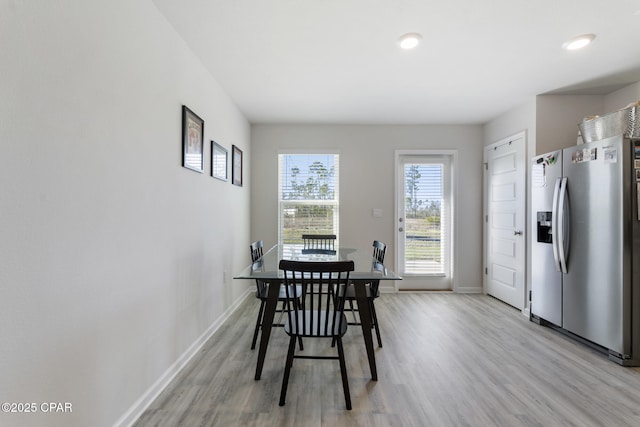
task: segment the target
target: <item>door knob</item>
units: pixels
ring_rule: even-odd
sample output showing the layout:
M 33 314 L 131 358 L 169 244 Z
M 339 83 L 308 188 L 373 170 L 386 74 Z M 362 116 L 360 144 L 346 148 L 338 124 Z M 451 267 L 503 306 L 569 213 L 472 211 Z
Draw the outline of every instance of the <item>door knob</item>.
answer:
M 403 232 L 404 231 L 402 227 L 401 226 L 398 230 L 399 232 Z
M 514 230 L 514 235 L 523 235 L 523 231 L 519 230 L 515 231 Z

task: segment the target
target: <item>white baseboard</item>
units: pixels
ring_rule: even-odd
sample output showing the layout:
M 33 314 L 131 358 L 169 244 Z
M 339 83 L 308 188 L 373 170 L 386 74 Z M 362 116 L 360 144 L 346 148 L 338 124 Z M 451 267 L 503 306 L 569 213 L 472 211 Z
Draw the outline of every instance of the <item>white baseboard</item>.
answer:
M 394 285 L 393 281 L 388 281 L 392 283 L 386 284 L 380 283 L 379 287 L 379 291 L 382 293 L 394 293 L 395 291 L 395 283 Z
M 253 290 L 249 289 L 246 295 L 240 298 L 231 306 L 215 321 L 210 326 L 158 379 L 114 424 L 113 427 L 130 427 L 143 413 L 186 365 L 199 351 L 202 347 L 220 327 L 241 304 L 247 296 L 255 294 Z
M 452 291 L 447 292 L 460 293 L 482 293 L 483 291 L 482 286 L 458 286 Z M 381 283 L 379 289 L 381 293 L 396 293 L 395 287 L 395 283 L 392 281 L 387 281 L 391 284 L 385 284 Z M 406 291 L 409 292 L 430 292 L 428 291 L 421 291 L 415 290 L 417 291 Z M 442 291 L 434 291 L 437 292 L 444 292 Z
M 457 286 L 455 290 L 456 293 L 471 293 L 475 294 L 484 292 L 482 286 Z

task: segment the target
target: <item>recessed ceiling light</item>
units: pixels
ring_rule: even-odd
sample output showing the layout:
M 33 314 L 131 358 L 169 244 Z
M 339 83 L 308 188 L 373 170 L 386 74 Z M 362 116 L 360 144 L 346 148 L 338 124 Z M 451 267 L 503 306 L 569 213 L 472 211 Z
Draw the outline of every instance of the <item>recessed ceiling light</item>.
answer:
M 595 34 L 586 34 L 575 37 L 568 41 L 563 44 L 562 47 L 567 50 L 576 50 L 585 47 L 592 42 L 595 37 Z
M 415 48 L 419 44 L 422 37 L 419 33 L 408 33 L 400 37 L 399 42 L 401 48 L 407 50 Z

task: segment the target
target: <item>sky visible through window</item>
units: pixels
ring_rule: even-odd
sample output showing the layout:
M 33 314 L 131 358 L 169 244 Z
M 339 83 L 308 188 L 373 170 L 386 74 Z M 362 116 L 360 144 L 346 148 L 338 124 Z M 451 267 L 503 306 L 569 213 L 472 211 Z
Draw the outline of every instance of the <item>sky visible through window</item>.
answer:
M 438 164 L 407 164 L 405 167 L 405 196 L 409 213 L 413 211 L 414 215 L 417 211 L 437 207 L 439 210 L 443 194 L 442 169 L 442 165 Z
M 336 160 L 337 156 L 333 154 L 288 154 L 281 156 L 281 200 L 301 200 L 334 199 L 336 196 L 335 180 Z

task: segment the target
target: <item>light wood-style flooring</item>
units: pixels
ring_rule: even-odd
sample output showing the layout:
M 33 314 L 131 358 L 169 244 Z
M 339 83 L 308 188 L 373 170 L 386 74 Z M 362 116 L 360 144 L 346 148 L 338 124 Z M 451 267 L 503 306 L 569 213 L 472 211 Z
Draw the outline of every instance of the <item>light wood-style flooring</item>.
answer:
M 383 343 L 376 351 L 379 381 L 371 381 L 360 326 L 350 326 L 344 340 L 353 409 L 346 411 L 337 360 L 295 360 L 290 379 L 286 406 L 280 407 L 278 403 L 288 339 L 281 327 L 273 331 L 261 380 L 254 381 L 257 350 L 250 350 L 253 327 L 259 304 L 255 298 L 248 298 L 244 303 L 138 420 L 136 426 L 507 426 L 640 426 L 640 368 L 626 368 L 609 361 L 604 355 L 557 332 L 530 322 L 518 311 L 488 296 L 444 293 L 382 294 L 376 302 Z M 322 351 L 317 344 L 305 342 L 305 351 Z M 323 348 L 330 348 L 330 341 L 319 340 Z

